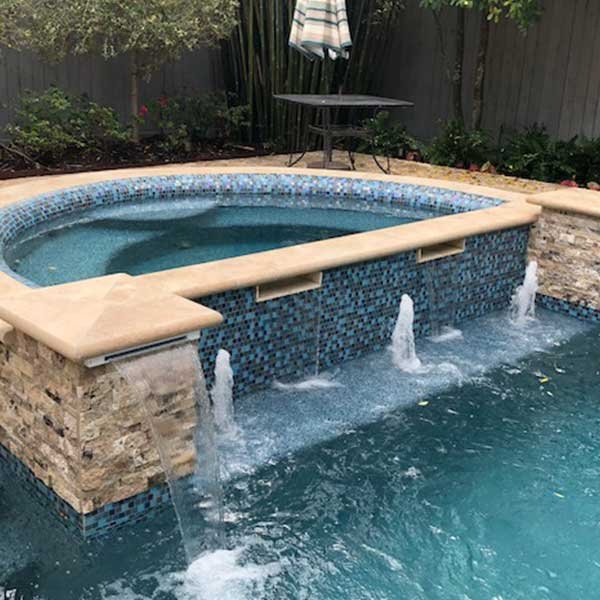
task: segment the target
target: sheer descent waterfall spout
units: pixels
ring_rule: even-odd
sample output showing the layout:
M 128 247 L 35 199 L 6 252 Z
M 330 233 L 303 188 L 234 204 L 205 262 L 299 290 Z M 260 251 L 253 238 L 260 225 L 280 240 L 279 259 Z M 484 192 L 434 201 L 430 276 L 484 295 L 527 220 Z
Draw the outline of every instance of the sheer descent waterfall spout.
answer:
M 115 363 L 115 367 L 129 383 L 135 392 L 135 397 L 143 406 L 150 431 L 155 443 L 177 517 L 188 561 L 192 562 L 203 551 L 219 547 L 222 541 L 223 509 L 223 498 L 212 411 L 202 369 L 195 344 L 179 346 Z

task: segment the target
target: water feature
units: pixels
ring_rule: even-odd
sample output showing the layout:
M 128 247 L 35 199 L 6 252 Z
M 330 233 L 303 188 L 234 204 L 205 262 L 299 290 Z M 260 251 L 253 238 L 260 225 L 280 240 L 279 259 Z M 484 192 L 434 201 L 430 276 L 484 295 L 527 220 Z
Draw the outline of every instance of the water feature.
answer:
M 246 441 L 245 468 L 229 469 L 238 457 L 225 455 L 220 458 L 232 475 L 224 482 L 224 543 L 202 554 L 188 568 L 176 522 L 168 512 L 100 541 L 78 546 L 10 476 L 0 475 L 0 586 L 19 590 L 27 600 L 181 600 L 228 599 L 283 600 L 349 598 L 410 598 L 416 600 L 519 598 L 575 600 L 595 597 L 598 586 L 597 517 L 600 474 L 595 458 L 600 450 L 598 416 L 600 329 L 541 310 L 525 329 L 513 326 L 505 313 L 466 322 L 463 338 L 441 345 L 424 338 L 418 342 L 419 356 L 433 369 L 410 374 L 391 367 L 389 352 L 377 353 L 343 365 L 334 376 L 345 387 L 305 391 L 267 389 L 236 401 L 236 423 Z
M 537 273 L 538 267 L 537 262 L 532 261 L 527 265 L 526 273 L 523 284 L 517 288 L 512 298 L 511 309 L 510 308 L 512 319 L 517 325 L 522 326 L 535 317 L 535 304 L 538 287 L 538 278 Z
M 398 317 L 396 323 L 392 336 L 392 343 L 391 348 L 394 363 L 400 370 L 411 372 L 418 370 L 421 366 L 421 362 L 416 353 L 414 333 L 413 329 L 414 319 L 414 305 L 412 300 L 409 295 L 404 294 L 401 299 Z
M 147 417 L 170 491 L 188 561 L 192 561 L 205 550 L 220 547 L 223 533 L 223 497 L 213 415 L 202 369 L 195 346 L 185 345 L 164 350 L 115 363 L 116 368 L 134 389 Z M 191 428 L 193 435 L 193 446 L 191 455 L 188 441 Z M 221 358 L 222 370 L 226 368 L 226 359 Z
M 210 395 L 212 401 L 215 425 L 220 433 L 232 433 L 235 429 L 233 398 L 234 377 L 230 362 L 230 353 L 224 349 L 220 349 L 217 354 L 214 373 L 215 375 L 215 381 Z

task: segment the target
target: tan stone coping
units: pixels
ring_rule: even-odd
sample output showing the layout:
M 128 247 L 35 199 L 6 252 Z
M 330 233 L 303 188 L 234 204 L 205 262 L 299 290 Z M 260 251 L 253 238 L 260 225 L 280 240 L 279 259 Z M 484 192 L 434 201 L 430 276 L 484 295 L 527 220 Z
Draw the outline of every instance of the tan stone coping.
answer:
M 133 277 L 124 274 L 107 276 L 51 287 L 30 289 L 6 276 L 0 279 L 0 316 L 6 328 L 15 327 L 65 356 L 79 362 L 95 357 L 173 337 L 196 330 L 221 324 L 221 314 L 190 300 L 213 293 L 278 281 L 354 263 L 380 258 L 489 232 L 531 224 L 537 219 L 540 209 L 525 202 L 526 196 L 517 193 L 444 180 L 348 172 L 337 172 L 308 169 L 294 169 L 294 174 L 376 180 L 436 187 L 505 200 L 502 206 L 441 217 L 424 221 L 218 261 Z M 115 179 L 140 176 L 224 173 L 291 173 L 285 168 L 240 168 L 172 166 L 167 167 L 100 172 L 69 175 L 12 185 L 0 189 L 0 207 L 27 199 L 33 196 L 70 187 Z
M 528 197 L 527 201 L 532 204 L 553 210 L 596 217 L 600 218 L 600 192 L 589 190 L 564 187 L 564 189 L 543 193 Z
M 158 287 L 146 284 L 140 285 L 133 277 L 123 274 L 117 274 L 46 288 L 30 289 L 0 298 L 0 317 L 18 329 L 66 357 L 78 362 L 91 358 L 173 337 L 219 324 L 223 321 L 220 314 L 199 304 L 164 291 Z

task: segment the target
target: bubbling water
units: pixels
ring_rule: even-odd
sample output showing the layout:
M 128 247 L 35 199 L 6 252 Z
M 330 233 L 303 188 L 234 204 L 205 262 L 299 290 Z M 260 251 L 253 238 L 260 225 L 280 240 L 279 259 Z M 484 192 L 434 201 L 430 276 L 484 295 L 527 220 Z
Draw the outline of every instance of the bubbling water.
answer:
M 529 321 L 535 318 L 535 302 L 538 289 L 538 277 L 537 275 L 538 265 L 536 261 L 531 261 L 527 267 L 523 284 L 517 288 L 512 298 L 510 313 L 512 321 L 518 326 L 523 326 Z
M 399 313 L 393 333 L 391 349 L 392 351 L 394 364 L 401 370 L 409 372 L 414 372 L 421 368 L 421 363 L 416 353 L 414 333 L 413 329 L 414 321 L 414 305 L 412 300 L 409 295 L 404 294 L 401 299 Z
M 211 395 L 215 424 L 218 430 L 223 433 L 227 433 L 232 432 L 235 428 L 233 398 L 234 377 L 230 362 L 230 353 L 226 350 L 220 349 L 217 355 L 215 366 L 215 381 L 211 391 Z

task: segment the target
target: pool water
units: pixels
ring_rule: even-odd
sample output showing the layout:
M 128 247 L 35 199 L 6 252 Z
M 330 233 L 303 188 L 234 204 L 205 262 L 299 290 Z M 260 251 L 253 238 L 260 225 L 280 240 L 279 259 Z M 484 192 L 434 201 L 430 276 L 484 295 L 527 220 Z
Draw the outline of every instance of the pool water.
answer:
M 252 197 L 241 195 L 226 197 L 204 196 L 159 202 L 151 201 L 97 208 L 47 222 L 18 239 L 5 252 L 5 260 L 15 272 L 39 285 L 51 285 L 114 273 L 140 274 L 206 262 L 350 234 L 399 225 L 434 216 L 434 213 L 411 208 L 374 203 L 365 211 L 365 201 L 327 197 L 312 197 L 301 202 L 296 198 L 287 196 Z
M 0 482 L 0 586 L 17 590 L 23 597 L 50 600 L 118 599 L 189 600 L 403 599 L 430 600 L 576 600 L 596 598 L 600 587 L 600 328 L 544 312 L 523 331 L 514 328 L 503 313 L 472 321 L 464 326 L 463 337 L 441 344 L 426 339 L 416 344 L 425 369 L 413 375 L 394 370 L 389 352 L 377 353 L 347 364 L 329 375 L 340 387 L 307 391 L 272 389 L 239 400 L 236 407 L 239 433 L 220 440 L 225 479 L 225 541 L 223 547 L 209 549 L 187 569 L 180 537 L 172 512 L 99 541 L 78 545 L 5 474 Z

